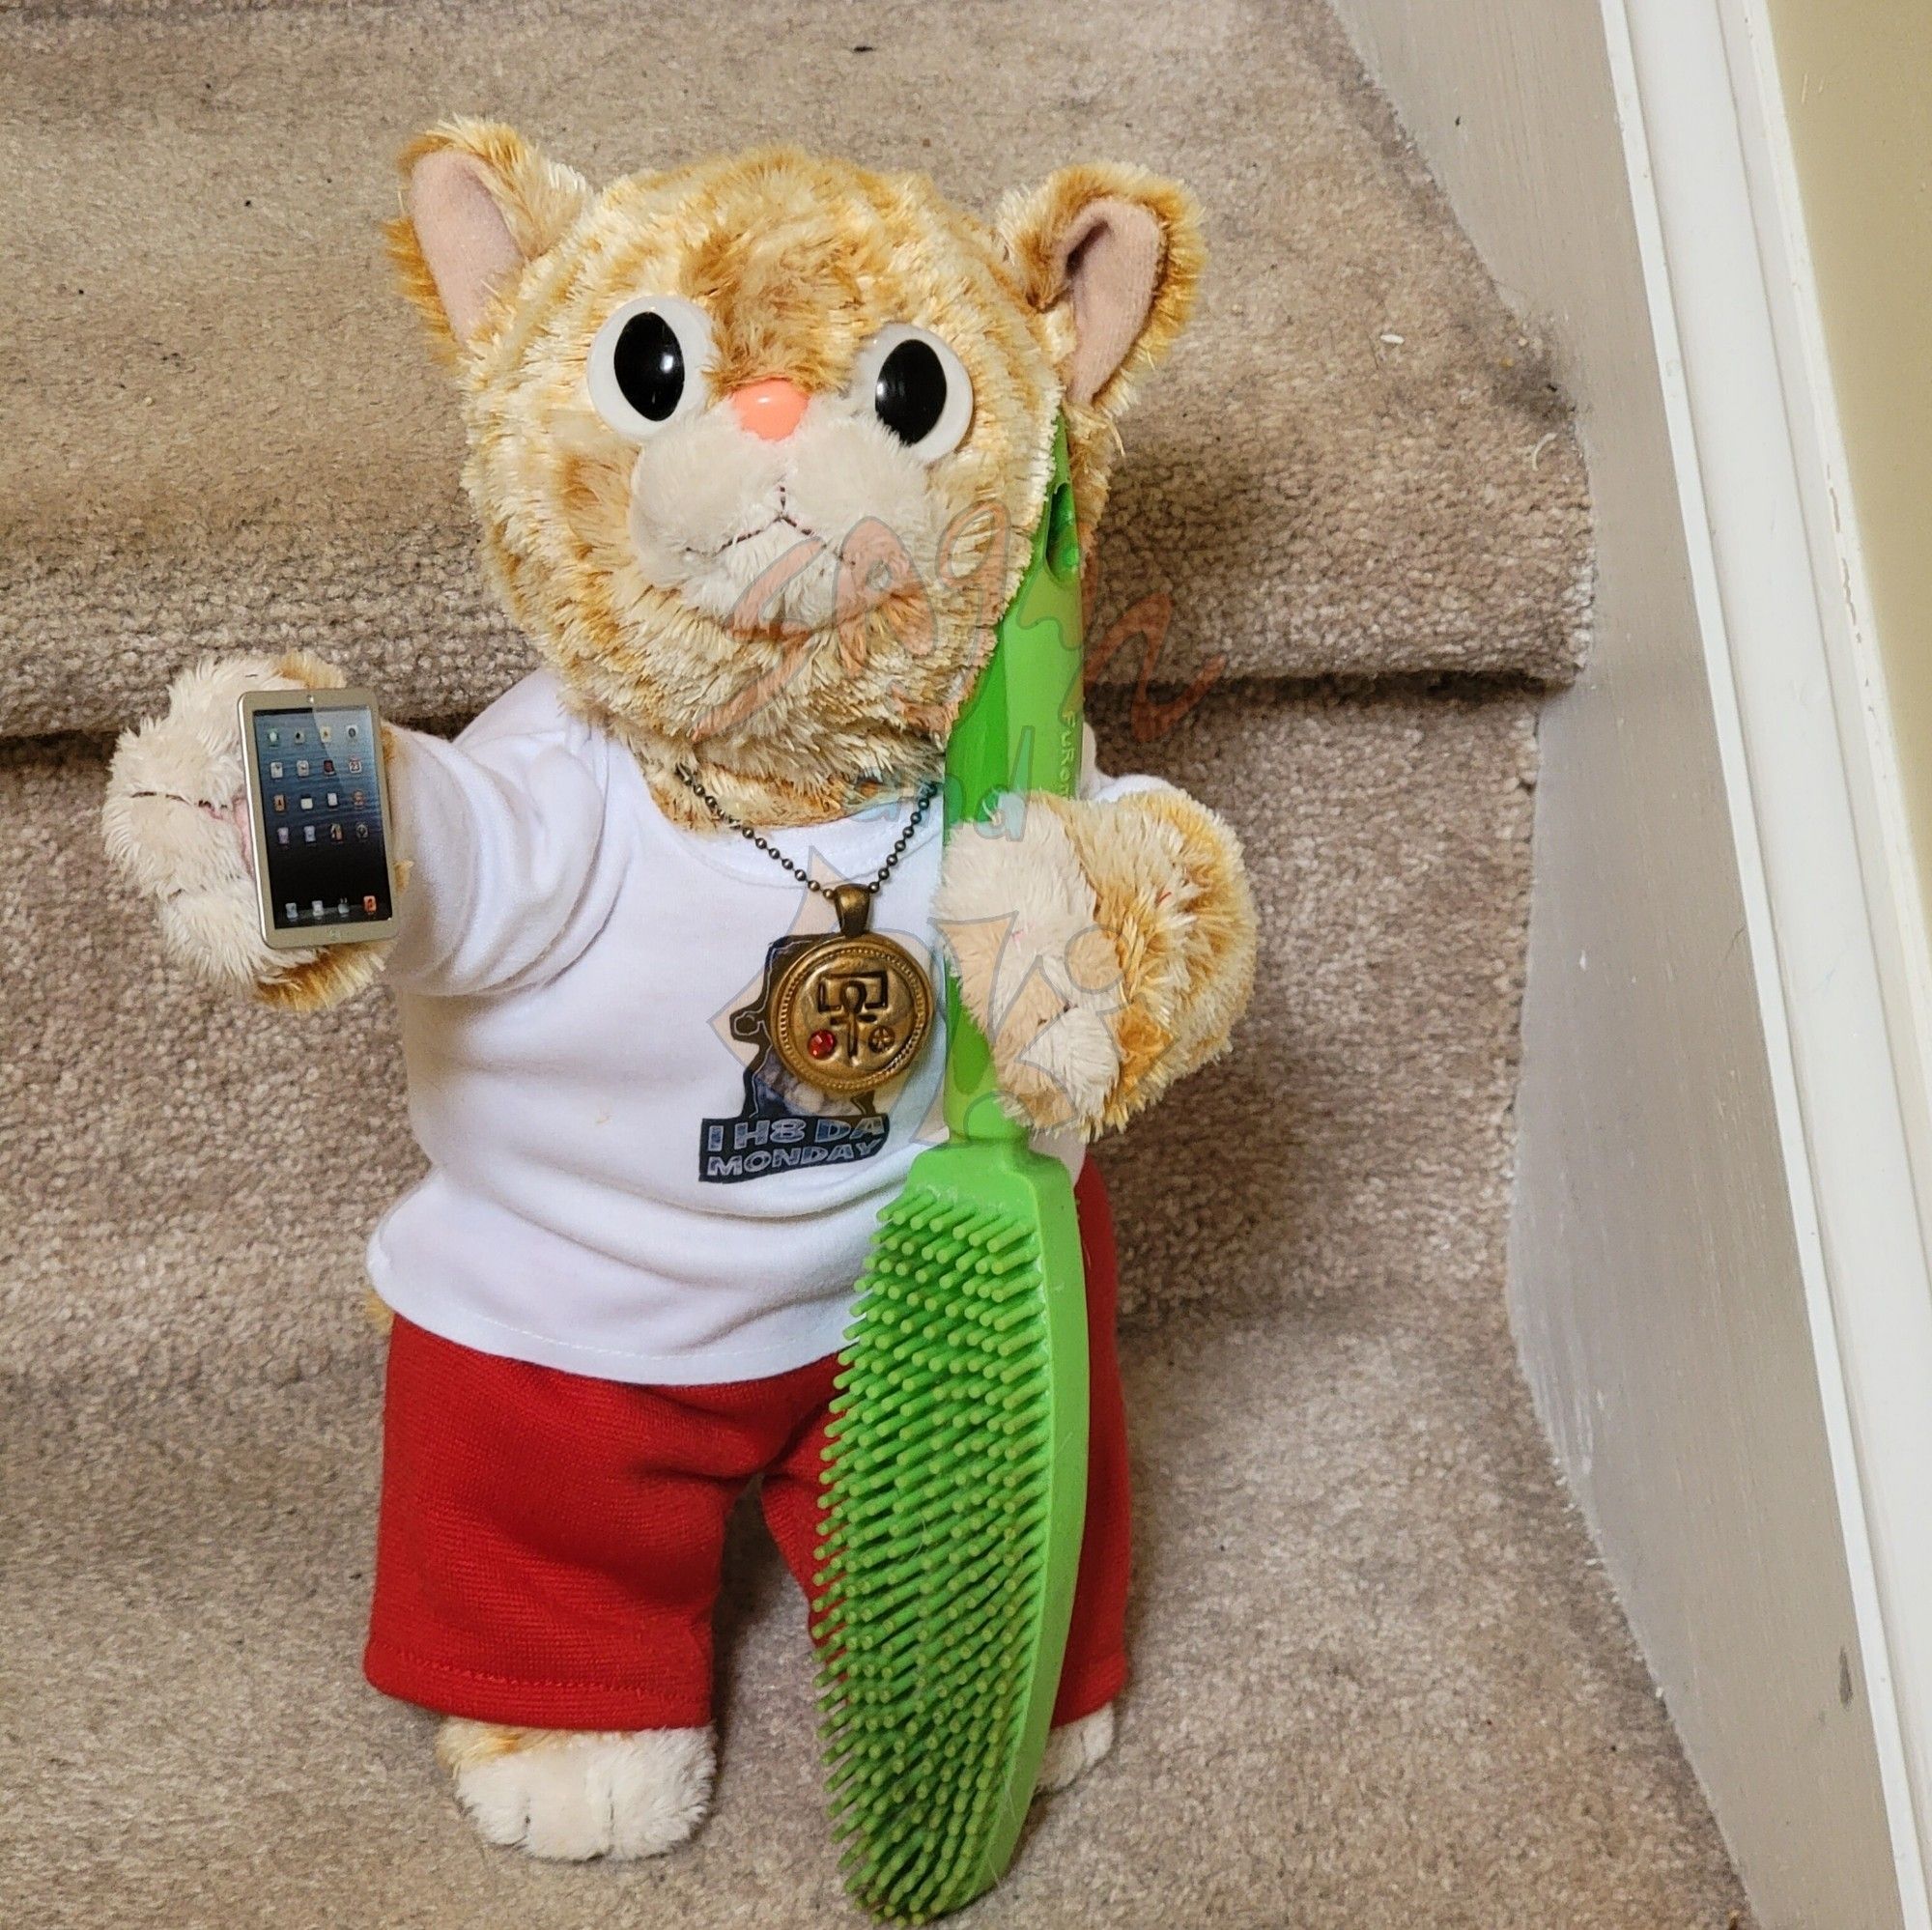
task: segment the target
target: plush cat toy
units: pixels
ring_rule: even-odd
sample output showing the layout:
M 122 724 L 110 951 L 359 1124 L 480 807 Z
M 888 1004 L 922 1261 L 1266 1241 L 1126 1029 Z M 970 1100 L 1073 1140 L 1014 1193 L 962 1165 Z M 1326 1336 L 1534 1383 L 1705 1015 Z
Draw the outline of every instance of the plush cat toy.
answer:
M 1073 803 L 1038 795 L 944 844 L 932 798 L 946 735 L 1027 560 L 1064 416 L 1083 539 L 1099 511 L 1130 383 L 1173 340 L 1192 302 L 1201 246 L 1185 193 L 1132 167 L 1069 167 L 983 223 L 944 204 L 930 184 L 773 150 L 624 180 L 600 193 L 499 126 L 451 122 L 410 149 L 392 252 L 462 389 L 472 496 L 494 582 L 545 664 L 454 740 L 384 731 L 401 885 L 393 942 L 272 951 L 258 929 L 237 702 L 243 691 L 343 683 L 313 657 L 204 661 L 116 752 L 104 819 L 110 854 L 156 898 L 166 942 L 195 969 L 293 1011 L 317 1011 L 385 977 L 399 1008 L 412 1121 L 431 1168 L 372 1236 L 371 1279 L 392 1312 L 375 1604 L 364 1667 L 377 1688 L 444 1715 L 438 1752 L 483 1835 L 550 1858 L 655 1855 L 688 1838 L 705 1815 L 713 1771 L 711 1625 L 727 1514 L 753 1477 L 786 1562 L 809 1579 L 831 1373 L 872 1222 L 939 1121 L 940 1027 L 876 1093 L 827 1093 L 773 1049 L 764 980 L 779 945 L 859 914 L 930 970 L 942 943 L 993 1052 L 1006 1102 L 1076 1169 L 1093 1337 L 1089 1520 L 1043 1787 L 1064 1785 L 1106 1753 L 1125 1667 L 1126 1474 L 1106 1199 L 1081 1148 L 1224 1048 L 1253 976 L 1253 912 L 1235 837 L 1211 812 L 1165 783 L 1093 776 Z

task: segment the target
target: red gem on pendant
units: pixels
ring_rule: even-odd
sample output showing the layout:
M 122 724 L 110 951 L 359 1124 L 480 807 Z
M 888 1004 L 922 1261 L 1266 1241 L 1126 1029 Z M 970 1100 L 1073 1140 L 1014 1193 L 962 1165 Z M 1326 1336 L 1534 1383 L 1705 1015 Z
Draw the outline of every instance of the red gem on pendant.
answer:
M 823 1062 L 835 1055 L 838 1045 L 837 1036 L 829 1029 L 821 1029 L 811 1034 L 807 1042 L 807 1049 L 812 1059 Z

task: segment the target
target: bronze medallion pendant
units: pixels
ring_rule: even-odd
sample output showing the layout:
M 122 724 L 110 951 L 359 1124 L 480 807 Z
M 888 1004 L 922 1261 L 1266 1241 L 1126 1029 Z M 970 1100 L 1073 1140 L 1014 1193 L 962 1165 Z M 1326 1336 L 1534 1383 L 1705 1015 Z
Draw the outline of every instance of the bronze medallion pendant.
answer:
M 925 789 L 871 883 L 845 882 L 829 886 L 806 872 L 752 827 L 733 817 L 693 774 L 680 768 L 675 773 L 720 825 L 737 832 L 812 892 L 832 903 L 840 931 L 819 938 L 795 937 L 782 941 L 782 962 L 776 962 L 761 1017 L 764 1034 L 787 1073 L 832 1097 L 864 1099 L 912 1067 L 930 1034 L 935 1010 L 934 989 L 928 974 L 905 946 L 869 928 L 872 899 L 901 860 L 938 793 L 936 785 Z
M 765 1016 L 768 1035 L 784 1068 L 803 1082 L 837 1097 L 867 1094 L 911 1068 L 933 1024 L 934 995 L 929 978 L 906 948 L 892 938 L 868 929 L 871 894 L 866 887 L 847 883 L 830 889 L 841 930 L 800 950 L 785 964 L 771 985 Z

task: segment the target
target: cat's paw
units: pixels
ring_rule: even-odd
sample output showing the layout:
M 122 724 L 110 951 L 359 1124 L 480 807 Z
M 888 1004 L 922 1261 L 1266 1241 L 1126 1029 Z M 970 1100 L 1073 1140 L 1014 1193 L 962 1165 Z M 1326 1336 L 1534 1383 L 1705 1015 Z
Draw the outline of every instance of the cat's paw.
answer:
M 1027 798 L 1008 795 L 994 818 L 954 831 L 945 852 L 933 915 L 968 1008 L 990 1041 L 1002 1093 L 1016 1117 L 1037 1127 L 1094 1129 L 1121 1073 L 1121 1054 L 1112 1020 L 1121 1008 L 1122 974 L 1115 944 L 1098 923 L 1094 894 L 1061 817 Z
M 708 1727 L 620 1732 L 581 1732 L 511 1728 L 453 1717 L 443 1722 L 437 1743 L 438 1758 L 451 1774 L 457 1801 L 485 1840 L 549 1859 L 635 1859 L 662 1855 L 691 1838 L 707 1815 L 716 1758 L 713 1732 Z
M 1066 1789 L 1110 1754 L 1115 1739 L 1115 1716 L 1112 1702 L 1086 1716 L 1050 1730 L 1035 1788 L 1036 1797 Z
M 314 955 L 304 951 L 274 951 L 263 940 L 251 866 L 239 698 L 248 690 L 300 688 L 300 682 L 266 657 L 205 659 L 173 680 L 166 711 L 123 735 L 113 754 L 102 816 L 105 848 L 117 868 L 155 899 L 162 933 L 169 949 L 207 979 L 242 985 L 263 984 Z

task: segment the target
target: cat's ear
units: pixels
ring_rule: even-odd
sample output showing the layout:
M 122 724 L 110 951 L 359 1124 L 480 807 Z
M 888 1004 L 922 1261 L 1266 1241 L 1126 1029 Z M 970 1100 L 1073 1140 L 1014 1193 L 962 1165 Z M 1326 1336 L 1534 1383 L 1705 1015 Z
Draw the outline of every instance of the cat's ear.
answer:
M 428 320 L 434 337 L 446 348 L 462 349 L 475 340 L 497 296 L 514 283 L 526 266 L 554 247 L 588 206 L 593 190 L 575 171 L 546 159 L 515 130 L 503 125 L 462 119 L 442 123 L 414 140 L 401 156 L 403 211 L 384 229 L 406 293 Z
M 1155 361 L 1180 330 L 1191 309 L 1204 259 L 1198 209 L 1187 189 L 1135 166 L 1094 164 L 1061 169 L 1032 190 L 1009 197 L 995 222 L 1000 241 L 1019 276 L 1024 297 L 1038 312 L 1058 318 L 1059 369 L 1068 400 L 1115 417 L 1129 401 L 1133 378 Z

